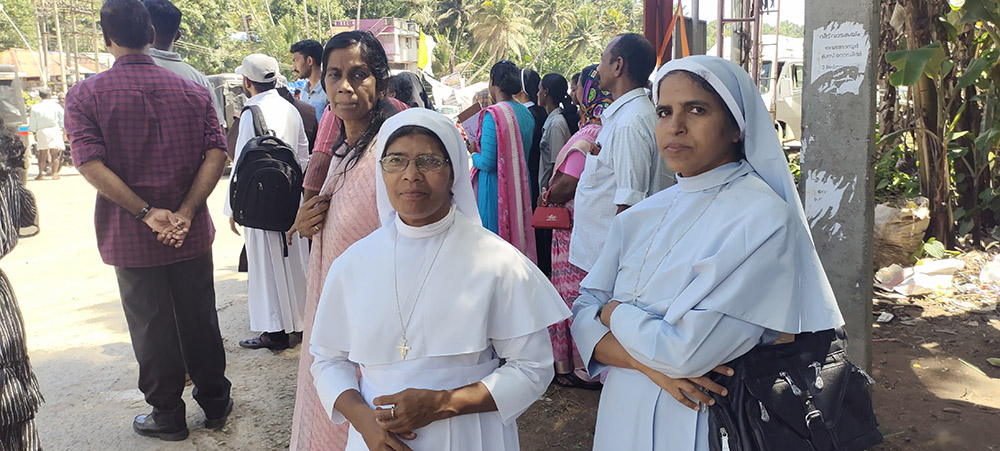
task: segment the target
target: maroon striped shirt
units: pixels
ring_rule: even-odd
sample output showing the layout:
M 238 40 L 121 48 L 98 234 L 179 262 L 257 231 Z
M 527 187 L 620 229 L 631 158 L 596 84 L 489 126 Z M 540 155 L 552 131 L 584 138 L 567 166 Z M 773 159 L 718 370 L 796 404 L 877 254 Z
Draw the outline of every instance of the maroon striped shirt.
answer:
M 141 198 L 152 206 L 176 211 L 191 187 L 206 151 L 213 148 L 226 149 L 226 142 L 207 89 L 155 64 L 148 55 L 124 55 L 116 60 L 112 68 L 77 84 L 66 95 L 65 122 L 75 167 L 99 158 Z M 179 250 L 158 242 L 146 224 L 135 219 L 131 213 L 98 194 L 95 211 L 95 226 L 100 253 L 106 264 L 124 267 L 142 267 L 159 266 L 191 259 L 210 251 L 215 231 L 206 205 L 197 211 L 187 238 Z

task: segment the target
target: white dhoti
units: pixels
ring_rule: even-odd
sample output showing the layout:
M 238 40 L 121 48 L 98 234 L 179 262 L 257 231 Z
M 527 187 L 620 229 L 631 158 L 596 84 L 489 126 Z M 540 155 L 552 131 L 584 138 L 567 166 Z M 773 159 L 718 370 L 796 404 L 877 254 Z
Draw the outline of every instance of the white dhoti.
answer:
M 36 138 L 37 148 L 41 150 L 53 149 L 56 150 L 65 150 L 65 143 L 63 139 L 63 130 L 59 127 L 50 127 L 48 128 L 39 129 L 36 133 Z
M 306 274 L 308 262 L 308 240 L 296 237 L 288 248 L 288 256 L 284 257 L 283 237 L 280 232 L 262 230 L 244 227 L 244 232 L 248 262 L 248 298 L 251 330 L 263 332 L 298 332 L 303 331 L 306 288 Z

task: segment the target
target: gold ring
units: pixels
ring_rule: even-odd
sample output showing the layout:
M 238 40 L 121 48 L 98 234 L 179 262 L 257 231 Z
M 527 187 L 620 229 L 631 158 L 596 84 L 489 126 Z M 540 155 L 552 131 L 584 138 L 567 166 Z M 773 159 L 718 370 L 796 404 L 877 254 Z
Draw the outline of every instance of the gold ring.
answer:
M 315 226 L 312 226 L 313 231 L 315 232 L 319 232 L 320 229 L 319 228 L 317 225 L 313 225 Z
M 391 419 L 395 420 L 394 406 L 390 407 Z

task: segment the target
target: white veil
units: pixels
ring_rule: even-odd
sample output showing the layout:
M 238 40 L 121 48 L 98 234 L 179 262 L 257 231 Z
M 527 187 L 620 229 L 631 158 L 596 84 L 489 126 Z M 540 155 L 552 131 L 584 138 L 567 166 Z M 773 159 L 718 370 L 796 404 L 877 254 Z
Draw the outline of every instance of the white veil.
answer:
M 444 144 L 452 166 L 454 177 L 452 189 L 453 201 L 459 212 L 467 216 L 477 224 L 481 223 L 476 199 L 470 179 L 469 161 L 465 143 L 455 123 L 441 113 L 421 108 L 410 108 L 392 116 L 384 122 L 377 137 L 376 157 L 381 158 L 385 151 L 387 139 L 397 130 L 406 126 L 420 126 L 426 128 L 436 135 Z M 383 226 L 393 222 L 395 211 L 389 200 L 382 172 L 381 164 L 376 164 L 376 194 L 379 217 Z
M 800 241 L 794 245 L 798 267 L 795 293 L 801 303 L 799 323 L 799 330 L 806 331 L 824 330 L 842 325 L 843 321 L 833 292 L 814 245 L 810 229 L 788 166 L 788 162 L 774 128 L 770 114 L 761 97 L 758 88 L 744 69 L 732 62 L 715 56 L 697 55 L 671 61 L 660 68 L 655 77 L 653 87 L 653 104 L 658 103 L 659 84 L 670 72 L 681 70 L 691 72 L 705 79 L 721 97 L 739 125 L 744 144 L 746 161 L 771 189 L 788 204 L 789 208 L 798 216 L 801 229 L 791 236 Z

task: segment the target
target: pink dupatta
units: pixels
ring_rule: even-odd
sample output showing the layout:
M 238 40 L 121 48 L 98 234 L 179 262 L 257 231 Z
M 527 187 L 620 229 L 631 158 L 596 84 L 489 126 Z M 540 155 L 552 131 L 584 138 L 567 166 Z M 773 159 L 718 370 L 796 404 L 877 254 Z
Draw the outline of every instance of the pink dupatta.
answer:
M 528 175 L 524 151 L 519 128 L 513 107 L 509 102 L 500 102 L 485 109 L 481 114 L 479 120 L 479 128 L 482 129 L 482 122 L 488 111 L 496 124 L 498 150 L 497 155 L 499 236 L 517 248 L 533 262 L 537 264 L 537 256 L 534 230 L 529 221 L 532 216 L 530 195 L 528 187 Z M 479 171 L 474 168 L 471 173 L 473 186 L 478 189 L 477 177 Z M 476 139 L 477 152 L 481 141 Z
M 576 132 L 567 142 L 557 155 L 554 165 L 554 169 L 549 182 L 550 186 L 554 179 L 558 170 L 573 151 L 577 151 L 586 155 L 589 151 L 589 145 L 593 144 L 602 128 L 601 124 L 588 124 Z

